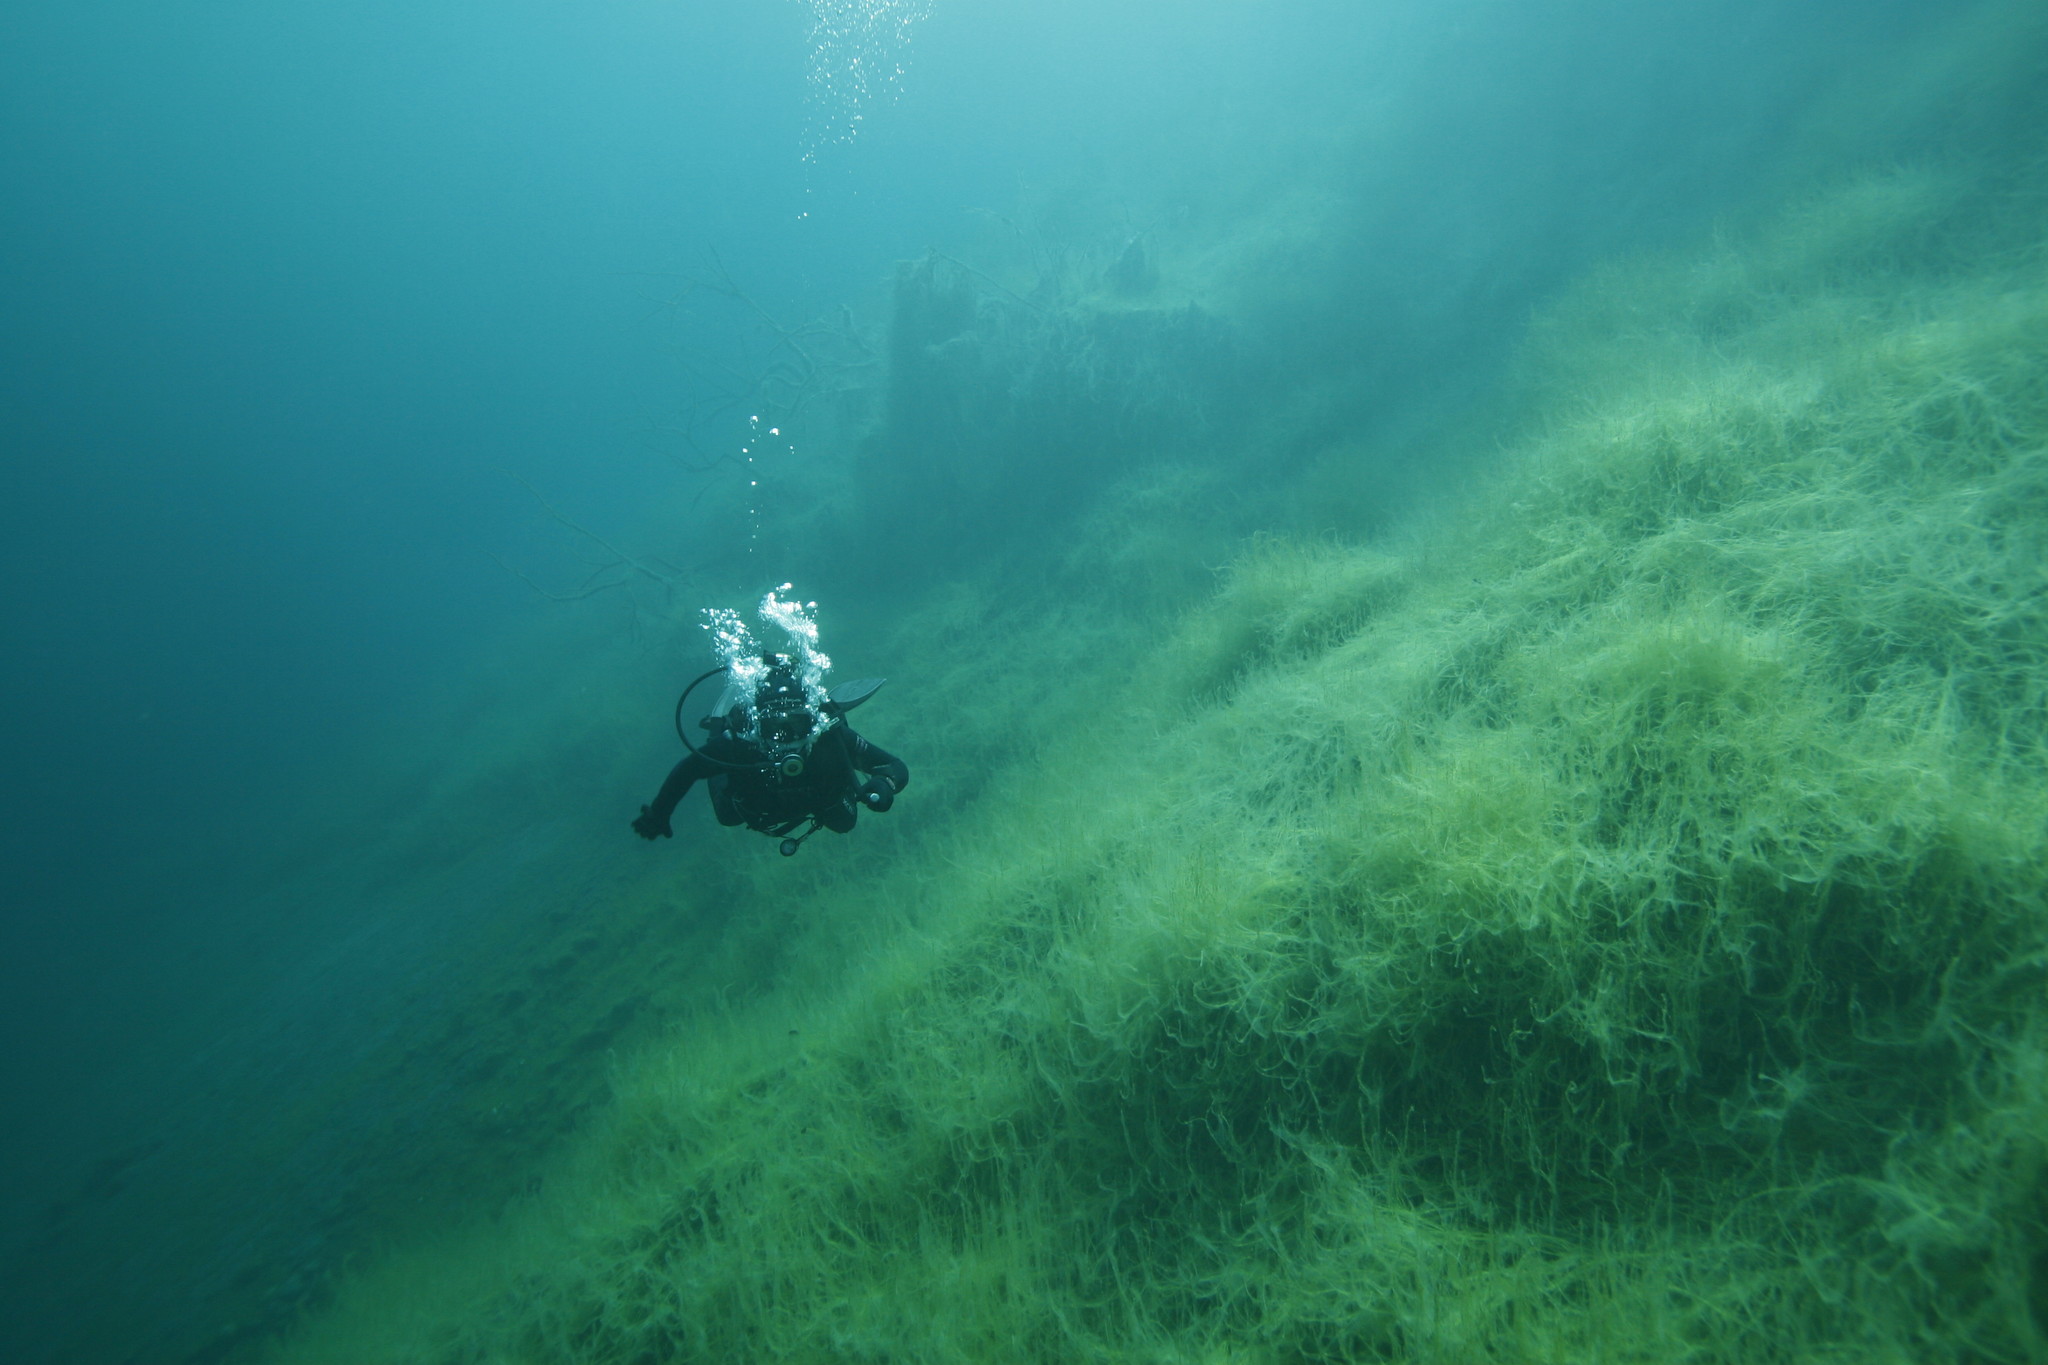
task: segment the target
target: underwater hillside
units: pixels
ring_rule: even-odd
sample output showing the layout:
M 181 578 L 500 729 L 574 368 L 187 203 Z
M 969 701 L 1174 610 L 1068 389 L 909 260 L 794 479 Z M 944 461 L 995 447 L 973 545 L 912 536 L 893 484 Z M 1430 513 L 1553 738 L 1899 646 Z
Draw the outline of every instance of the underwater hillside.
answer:
M 810 0 L 784 8 L 507 6 L 499 32 L 423 3 L 437 47 L 391 46 L 383 7 L 347 31 L 438 97 L 476 51 L 511 55 L 510 104 L 571 110 L 560 145 L 531 145 L 493 104 L 387 108 L 349 65 L 323 90 L 280 61 L 286 105 L 401 147 L 456 129 L 447 162 L 372 164 L 392 240 L 441 242 L 385 285 L 376 253 L 288 301 L 404 372 L 392 393 L 337 360 L 347 410 L 380 408 L 421 445 L 358 443 L 317 479 L 251 437 L 255 469 L 355 538 L 298 589 L 266 569 L 254 624 L 167 617 L 164 638 L 226 639 L 217 678 L 276 667 L 280 715 L 107 719 L 108 751 L 159 728 L 190 798 L 143 829 L 141 776 L 103 801 L 80 771 L 20 781 L 22 806 L 81 809 L 35 890 L 33 954 L 0 987 L 9 1037 L 0 1194 L 0 1357 L 47 1365 L 2048 1365 L 2048 10 L 2037 0 L 1443 0 L 1425 5 L 1219 0 Z M 909 765 L 894 806 L 780 849 L 689 792 L 667 838 L 632 821 L 717 713 L 742 638 L 801 657 L 805 688 L 886 679 L 848 723 Z M 633 151 L 608 85 L 679 86 L 711 71 L 710 120 Z M 388 651 L 289 689 L 294 624 L 340 621 Z M 464 303 L 607 290 L 637 330 L 564 330 L 548 310 L 463 313 Z M 678 218 L 592 248 L 575 224 L 637 222 L 622 182 L 661 164 Z M 174 559 L 106 533 L 96 570 L 140 602 Z M 736 54 L 785 30 L 809 35 L 802 99 Z M 401 210 L 471 173 L 491 194 L 442 220 Z M 285 506 L 178 464 L 206 508 Z M 192 756 L 222 733 L 252 752 L 210 787 Z M 523 273 L 529 245 L 560 237 L 579 274 Z M 651 374 L 666 406 L 626 434 L 616 414 Z M 596 58 L 601 7 L 648 71 Z M 89 901 L 79 847 L 105 859 L 108 910 Z M 279 348 L 293 373 L 356 354 Z M 536 393 L 560 421 L 520 451 Z M 476 294 L 447 285 L 474 239 Z M 418 457 L 442 482 L 387 482 Z
M 654 956 L 636 980 L 599 945 L 627 1016 L 660 1015 L 610 1058 L 610 1093 L 514 1199 L 365 1259 L 270 1358 L 282 1362 L 1024 1361 L 2023 1362 L 2048 1360 L 2048 151 L 2041 141 L 2039 24 L 1986 118 L 2017 142 L 1867 159 L 1659 251 L 1606 254 L 1549 294 L 1503 355 L 1392 424 L 1361 427 L 1338 366 L 1289 388 L 1301 358 L 1216 278 L 1245 279 L 1269 223 L 1189 223 L 1144 249 L 1042 267 L 936 252 L 897 268 L 882 378 L 852 399 L 842 462 L 804 474 L 826 509 L 860 499 L 855 532 L 798 578 L 845 676 L 891 675 L 860 719 L 917 774 L 894 813 L 786 862 L 764 844 L 621 886 L 592 934 L 692 934 L 689 961 Z M 907 538 L 929 573 L 839 568 L 878 526 Z M 1262 365 L 1292 409 L 1218 397 L 1213 372 Z M 642 625 L 666 656 L 690 653 L 697 601 Z M 797 498 L 769 534 L 828 538 Z M 776 586 L 732 580 L 721 604 Z M 999 505 L 1014 535 L 981 531 Z

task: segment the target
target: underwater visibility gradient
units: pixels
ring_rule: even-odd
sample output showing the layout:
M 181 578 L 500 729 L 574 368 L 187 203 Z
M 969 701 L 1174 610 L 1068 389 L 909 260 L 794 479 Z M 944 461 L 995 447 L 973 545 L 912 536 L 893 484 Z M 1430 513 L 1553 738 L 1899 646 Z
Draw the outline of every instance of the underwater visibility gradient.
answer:
M 0 50 L 0 560 L 3 564 L 0 1359 L 25 1365 L 647 1365 L 651 1362 L 2042 1364 L 2048 1361 L 2048 12 L 2035 0 L 1182 0 L 864 0 L 155 7 L 91 0 L 17 15 Z M 689 746 L 769 733 L 772 706 L 900 755 L 916 782 L 793 840 L 730 826 L 693 790 L 662 839 L 633 825 Z

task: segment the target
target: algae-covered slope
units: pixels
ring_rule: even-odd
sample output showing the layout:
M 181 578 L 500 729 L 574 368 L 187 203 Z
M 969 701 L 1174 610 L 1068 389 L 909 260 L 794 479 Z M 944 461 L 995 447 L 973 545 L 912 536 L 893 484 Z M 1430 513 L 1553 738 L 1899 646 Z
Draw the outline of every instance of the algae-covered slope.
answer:
M 1378 546 L 1262 539 L 1171 629 L 1119 617 L 1116 596 L 1015 622 L 1013 664 L 1057 660 L 1069 700 L 952 827 L 861 868 L 784 883 L 773 986 L 623 1068 L 613 1112 L 524 1212 L 363 1275 L 284 1358 L 446 1361 L 864 1360 L 2038 1361 L 2048 1357 L 2048 504 L 2048 275 L 2026 195 L 2000 188 L 2001 239 L 1969 189 L 1901 174 L 1854 184 L 1715 256 L 1633 266 L 1591 284 L 1536 331 L 1523 372 L 1537 415 L 1493 482 L 1435 524 Z M 945 657 L 949 600 L 901 633 L 914 667 Z M 1028 714 L 1014 677 L 981 698 L 1002 724 Z

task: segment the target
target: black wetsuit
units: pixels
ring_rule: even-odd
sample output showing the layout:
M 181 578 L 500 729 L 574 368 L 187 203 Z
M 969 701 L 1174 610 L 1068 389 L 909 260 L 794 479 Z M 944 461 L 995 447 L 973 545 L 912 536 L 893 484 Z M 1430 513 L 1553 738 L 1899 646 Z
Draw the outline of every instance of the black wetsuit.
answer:
M 726 734 L 716 735 L 674 767 L 654 801 L 633 824 L 647 839 L 670 833 L 669 819 L 677 806 L 697 780 L 705 779 L 718 822 L 781 834 L 814 817 L 826 828 L 842 833 L 852 830 L 865 793 L 877 793 L 876 809 L 886 809 L 894 794 L 908 786 L 908 766 L 840 723 L 817 738 L 806 756 L 803 774 L 789 779 L 766 767 L 767 756 L 753 744 Z M 882 792 L 875 779 L 885 779 L 891 789 Z M 724 768 L 712 759 L 748 767 Z M 871 775 L 864 786 L 859 773 Z

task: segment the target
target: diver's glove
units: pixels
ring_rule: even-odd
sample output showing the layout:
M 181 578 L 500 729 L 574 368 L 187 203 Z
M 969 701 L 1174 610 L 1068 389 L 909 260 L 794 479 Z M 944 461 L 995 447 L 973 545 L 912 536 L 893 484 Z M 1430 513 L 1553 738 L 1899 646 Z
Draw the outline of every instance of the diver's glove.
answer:
M 633 830 L 643 838 L 650 841 L 658 837 L 673 837 L 673 832 L 668 818 L 656 814 L 651 806 L 642 805 L 640 814 L 632 823 Z
M 859 789 L 859 798 L 864 805 L 877 812 L 886 812 L 891 808 L 896 792 L 894 784 L 886 777 L 877 775 L 873 777 Z

